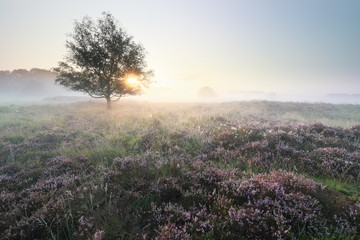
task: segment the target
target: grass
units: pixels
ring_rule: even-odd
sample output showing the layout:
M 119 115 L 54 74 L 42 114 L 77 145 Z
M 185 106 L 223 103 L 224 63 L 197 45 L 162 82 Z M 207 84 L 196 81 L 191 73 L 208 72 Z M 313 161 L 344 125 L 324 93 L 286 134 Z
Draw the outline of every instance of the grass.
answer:
M 342 193 L 355 199 L 360 202 L 360 183 L 349 183 L 338 180 L 326 178 L 321 178 L 314 176 L 306 176 L 313 180 L 322 184 L 332 189 Z
M 357 239 L 360 232 L 360 216 L 349 214 L 357 207 L 360 200 L 359 165 L 360 138 L 357 126 L 360 122 L 360 105 L 342 105 L 298 103 L 285 103 L 261 101 L 218 103 L 154 103 L 126 101 L 116 104 L 111 112 L 107 111 L 104 105 L 99 102 L 45 105 L 0 105 L 0 216 L 0 238 L 17 239 L 84 239 L 91 239 L 97 231 L 105 231 L 104 239 L 173 239 L 186 238 L 187 234 L 193 239 L 212 239 L 220 236 L 224 239 L 282 238 L 313 239 Z M 294 220 L 292 215 L 286 212 L 280 218 L 277 212 L 286 209 L 299 215 Z M 228 214 L 233 209 L 247 212 L 237 217 Z M 322 188 L 306 179 L 311 179 L 327 187 Z M 251 213 L 256 208 L 265 215 Z M 306 175 L 305 180 L 299 179 L 298 174 Z M 269 187 L 257 185 L 256 180 Z M 242 200 L 245 191 L 248 201 Z M 242 190 L 235 197 L 236 188 Z M 329 229 L 327 235 L 320 229 Z M 302 221 L 303 216 L 311 220 Z M 218 219 L 209 222 L 210 217 Z M 319 228 L 319 234 L 313 229 Z M 267 198 L 269 203 L 262 203 Z M 283 208 L 276 208 L 281 203 Z M 285 227 L 290 229 L 287 234 Z

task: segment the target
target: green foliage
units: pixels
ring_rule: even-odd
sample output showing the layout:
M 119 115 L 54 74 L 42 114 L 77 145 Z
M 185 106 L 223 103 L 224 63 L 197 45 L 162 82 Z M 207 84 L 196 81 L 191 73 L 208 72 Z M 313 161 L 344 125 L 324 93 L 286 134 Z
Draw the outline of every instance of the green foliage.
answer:
M 67 41 L 66 46 L 69 52 L 65 62 L 60 62 L 58 67 L 54 69 L 57 74 L 56 82 L 72 90 L 86 93 L 92 97 L 97 98 L 104 98 L 107 100 L 109 109 L 112 100 L 119 100 L 122 96 L 138 94 L 144 86 L 148 85 L 151 75 L 151 71 L 146 71 L 145 52 L 143 47 L 133 41 L 133 37 L 128 35 L 119 25 L 112 15 L 104 12 L 103 17 L 95 22 L 88 17 L 84 17 L 82 21 L 75 21 L 74 33 L 70 35 L 71 39 Z M 136 76 L 138 83 L 137 85 L 130 85 L 126 81 L 130 75 Z

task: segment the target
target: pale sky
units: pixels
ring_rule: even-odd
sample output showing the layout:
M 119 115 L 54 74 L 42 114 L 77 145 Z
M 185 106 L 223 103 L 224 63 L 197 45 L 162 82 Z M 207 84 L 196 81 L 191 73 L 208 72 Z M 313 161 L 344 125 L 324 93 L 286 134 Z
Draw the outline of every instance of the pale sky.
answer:
M 73 22 L 87 15 L 93 18 L 99 18 L 104 10 L 110 12 L 136 41 L 141 43 L 148 52 L 147 59 L 149 67 L 154 70 L 157 86 L 169 88 L 195 91 L 204 86 L 209 86 L 218 91 L 258 91 L 297 94 L 360 93 L 360 0 L 354 0 L 242 0 L 172 0 L 93 1 L 7 0 L 0 0 L 0 70 L 40 68 L 49 69 L 56 66 L 66 53 L 65 45 L 67 34 L 73 32 Z

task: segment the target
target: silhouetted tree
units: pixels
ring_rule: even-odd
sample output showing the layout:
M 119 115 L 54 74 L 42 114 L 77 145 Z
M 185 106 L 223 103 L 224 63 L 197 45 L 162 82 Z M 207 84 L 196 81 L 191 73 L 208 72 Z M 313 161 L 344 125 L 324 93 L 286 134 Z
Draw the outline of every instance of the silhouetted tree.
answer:
M 146 70 L 145 51 L 142 45 L 138 44 L 133 41 L 133 37 L 127 34 L 124 29 L 120 27 L 118 23 L 111 14 L 103 12 L 103 17 L 95 22 L 88 17 L 84 17 L 81 21 L 75 21 L 74 33 L 70 35 L 70 40 L 66 41 L 66 46 L 69 51 L 64 63 L 60 62 L 58 67 L 54 69 L 57 74 L 56 82 L 72 90 L 84 92 L 95 98 L 105 98 L 107 101 L 107 108 L 111 110 L 111 102 L 119 100 L 122 96 L 129 95 L 134 95 L 140 93 L 143 87 L 148 86 L 153 72 Z

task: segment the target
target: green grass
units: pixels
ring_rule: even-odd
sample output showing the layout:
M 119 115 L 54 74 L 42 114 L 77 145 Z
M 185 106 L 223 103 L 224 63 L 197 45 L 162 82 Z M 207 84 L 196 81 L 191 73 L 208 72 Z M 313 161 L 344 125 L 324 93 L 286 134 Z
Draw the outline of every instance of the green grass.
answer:
M 314 176 L 307 175 L 308 178 L 312 179 L 317 182 L 321 183 L 331 189 L 335 190 L 344 194 L 359 201 L 360 201 L 360 183 L 349 183 L 338 180 L 326 178 L 321 178 Z

